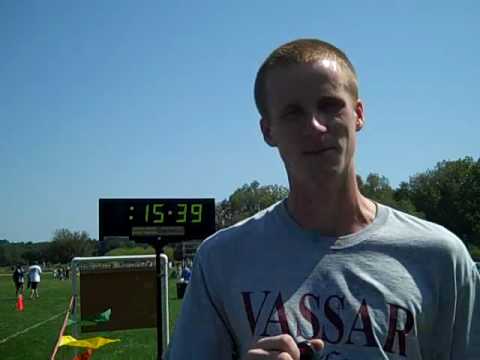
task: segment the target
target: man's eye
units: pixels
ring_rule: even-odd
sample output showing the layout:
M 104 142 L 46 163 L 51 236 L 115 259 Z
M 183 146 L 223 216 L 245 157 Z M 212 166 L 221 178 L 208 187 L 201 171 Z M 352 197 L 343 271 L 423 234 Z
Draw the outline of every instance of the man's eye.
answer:
M 344 106 L 344 102 L 339 100 L 333 99 L 327 99 L 325 100 L 320 102 L 319 105 L 319 110 L 330 113 L 337 113 L 342 110 Z
M 290 107 L 284 112 L 284 116 L 293 116 L 302 114 L 302 109 L 298 107 Z

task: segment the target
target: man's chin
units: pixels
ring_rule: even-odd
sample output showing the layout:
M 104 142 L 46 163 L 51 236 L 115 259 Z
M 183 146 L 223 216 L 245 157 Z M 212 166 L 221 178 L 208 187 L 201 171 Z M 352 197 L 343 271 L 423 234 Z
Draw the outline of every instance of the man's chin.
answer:
M 321 165 L 317 165 L 308 169 L 306 169 L 300 177 L 306 181 L 313 183 L 323 183 L 335 181 L 335 179 L 342 177 L 343 172 L 340 164 L 336 163 L 324 163 Z

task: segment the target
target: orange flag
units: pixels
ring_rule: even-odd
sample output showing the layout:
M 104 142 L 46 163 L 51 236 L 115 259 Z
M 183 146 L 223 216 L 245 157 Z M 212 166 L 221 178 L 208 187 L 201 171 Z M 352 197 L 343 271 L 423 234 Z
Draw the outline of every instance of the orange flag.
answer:
M 93 354 L 93 349 L 87 349 L 86 351 L 79 354 L 72 359 L 73 360 L 87 360 L 91 359 L 91 358 Z
M 20 294 L 17 299 L 16 307 L 18 311 L 24 311 L 24 305 L 23 296 Z

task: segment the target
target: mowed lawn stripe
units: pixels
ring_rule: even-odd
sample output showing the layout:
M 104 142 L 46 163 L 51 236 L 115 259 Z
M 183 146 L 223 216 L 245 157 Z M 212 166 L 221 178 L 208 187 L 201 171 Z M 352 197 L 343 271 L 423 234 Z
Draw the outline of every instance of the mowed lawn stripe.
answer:
M 11 335 L 6 338 L 0 340 L 0 345 L 8 341 L 9 340 L 14 338 L 20 335 L 24 334 L 29 331 L 46 323 L 62 315 L 64 315 L 64 313 L 63 312 L 53 316 L 48 319 L 29 327 L 23 330 Z
M 10 277 L 0 277 L 0 339 L 9 339 L 0 344 L 1 360 L 27 359 L 31 360 L 38 359 L 47 359 L 53 348 L 66 310 L 71 293 L 71 283 L 67 281 L 61 281 L 53 280 L 51 274 L 46 274 L 42 276 L 39 288 L 40 299 L 29 299 L 29 290 L 25 288 L 24 301 L 25 309 L 20 313 L 16 308 L 15 287 Z M 18 336 L 10 337 L 21 332 Z
M 50 276 L 43 276 L 39 288 L 40 299 L 29 299 L 29 291 L 25 290 L 24 301 L 25 309 L 20 313 L 16 308 L 15 288 L 10 278 L 0 278 L 0 338 L 4 338 L 12 334 L 25 329 L 47 319 L 56 314 L 66 311 L 71 293 L 71 284 L 67 281 L 54 281 Z

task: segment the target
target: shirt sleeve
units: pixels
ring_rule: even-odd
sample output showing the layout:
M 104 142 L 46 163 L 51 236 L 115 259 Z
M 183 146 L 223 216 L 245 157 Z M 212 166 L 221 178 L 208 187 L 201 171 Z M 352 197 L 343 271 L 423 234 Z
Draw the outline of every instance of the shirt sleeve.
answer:
M 174 333 L 165 356 L 165 360 L 193 360 L 234 359 L 234 345 L 233 338 L 226 325 L 225 321 L 221 316 L 212 298 L 208 288 L 206 275 L 201 263 L 201 256 L 197 253 L 193 267 L 191 280 L 188 286 L 182 305 L 181 312 L 176 321 Z
M 468 270 L 465 281 L 459 289 L 458 296 L 458 301 L 455 308 L 455 321 L 453 329 L 454 332 L 451 353 L 451 359 L 460 360 L 476 360 L 480 359 L 480 274 L 471 260 L 471 265 Z

